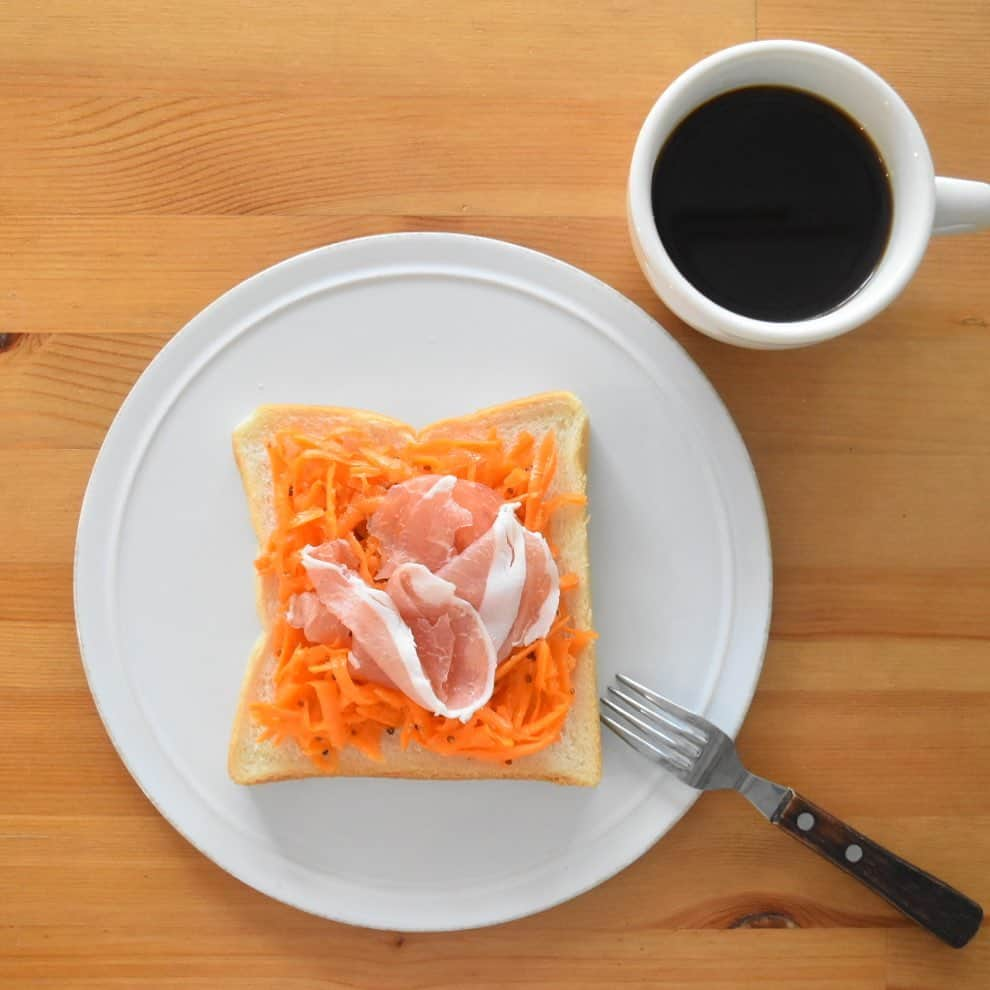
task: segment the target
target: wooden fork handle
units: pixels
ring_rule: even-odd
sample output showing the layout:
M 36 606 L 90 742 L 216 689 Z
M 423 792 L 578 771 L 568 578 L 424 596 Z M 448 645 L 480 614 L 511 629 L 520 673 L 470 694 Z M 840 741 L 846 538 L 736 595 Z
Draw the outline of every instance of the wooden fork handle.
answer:
M 774 818 L 774 823 L 799 841 L 863 883 L 907 916 L 954 948 L 964 947 L 979 929 L 983 916 L 981 906 L 944 882 L 902 859 L 796 793 Z

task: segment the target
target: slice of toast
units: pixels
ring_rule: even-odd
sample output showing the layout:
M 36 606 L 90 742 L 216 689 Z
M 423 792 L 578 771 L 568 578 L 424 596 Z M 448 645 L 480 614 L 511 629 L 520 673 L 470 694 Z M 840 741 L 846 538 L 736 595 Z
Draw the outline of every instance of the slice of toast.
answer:
M 269 647 L 269 632 L 278 618 L 277 596 L 272 582 L 261 579 L 258 588 L 258 611 L 264 630 L 251 656 L 236 713 L 229 752 L 229 774 L 236 783 L 251 784 L 315 776 L 354 776 L 432 779 L 530 779 L 593 787 L 600 779 L 601 759 L 594 644 L 587 645 L 579 654 L 573 677 L 575 696 L 560 739 L 543 751 L 513 760 L 510 765 L 434 753 L 413 743 L 401 750 L 397 735 L 382 738 L 383 762 L 375 762 L 353 747 L 344 748 L 333 771 L 316 766 L 290 739 L 278 744 L 259 740 L 250 705 L 273 697 L 276 659 Z M 358 426 L 385 442 L 446 437 L 483 439 L 494 426 L 508 445 L 524 430 L 538 436 L 550 429 L 556 430 L 559 463 L 551 491 L 585 493 L 588 423 L 583 404 L 571 393 L 555 392 L 518 400 L 461 417 L 440 421 L 418 432 L 406 424 L 381 415 L 350 409 L 282 405 L 261 407 L 234 431 L 233 448 L 248 498 L 251 518 L 260 546 L 264 546 L 274 522 L 273 490 L 266 443 L 276 433 L 287 429 L 319 434 L 340 426 Z M 549 536 L 559 552 L 560 571 L 577 573 L 579 585 L 561 596 L 576 628 L 592 628 L 586 510 L 571 505 L 555 512 Z

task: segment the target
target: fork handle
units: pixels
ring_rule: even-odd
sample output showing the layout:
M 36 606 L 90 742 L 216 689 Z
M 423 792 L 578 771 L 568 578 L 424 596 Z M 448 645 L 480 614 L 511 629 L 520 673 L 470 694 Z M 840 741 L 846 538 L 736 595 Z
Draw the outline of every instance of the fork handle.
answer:
M 944 882 L 895 855 L 795 792 L 773 819 L 774 823 L 799 841 L 863 883 L 907 916 L 954 948 L 964 947 L 979 929 L 983 916 L 981 906 Z

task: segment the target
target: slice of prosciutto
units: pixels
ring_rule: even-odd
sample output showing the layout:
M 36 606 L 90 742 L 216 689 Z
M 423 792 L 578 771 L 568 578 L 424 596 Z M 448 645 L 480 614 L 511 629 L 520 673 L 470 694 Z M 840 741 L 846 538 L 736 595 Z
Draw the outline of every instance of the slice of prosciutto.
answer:
M 311 643 L 338 646 L 345 645 L 349 637 L 349 630 L 331 613 L 323 606 L 315 592 L 303 592 L 292 597 L 289 601 L 286 613 L 286 620 L 290 626 L 301 629 L 306 639 Z
M 350 632 L 338 618 L 323 606 L 315 592 L 304 592 L 293 596 L 289 601 L 286 616 L 289 625 L 302 630 L 306 639 L 313 643 L 331 645 L 345 645 Z M 314 560 L 339 564 L 355 570 L 358 566 L 358 560 L 351 546 L 346 540 L 338 539 L 307 549 Z
M 456 596 L 454 586 L 420 565 L 406 564 L 395 570 L 390 581 L 390 594 L 371 587 L 354 571 L 336 562 L 321 560 L 307 547 L 301 557 L 320 604 L 352 634 L 351 666 L 371 680 L 390 684 L 434 714 L 467 721 L 492 695 L 496 660 L 492 644 L 474 607 Z
M 559 572 L 543 536 L 527 529 L 519 522 L 516 512 L 520 503 L 505 503 L 500 508 L 490 529 L 440 570 L 439 576 L 453 583 L 458 595 L 476 607 L 492 639 L 498 660 L 505 659 L 514 648 L 528 645 L 549 633 L 559 605 Z
M 454 717 L 466 720 L 490 699 L 494 686 L 496 656 L 491 639 L 476 609 L 457 595 L 453 584 L 439 577 L 420 564 L 409 563 L 398 566 L 388 581 L 388 592 L 398 611 L 412 632 L 421 666 L 435 693 Z
M 382 563 L 376 578 L 386 579 L 402 564 L 410 562 L 421 564 L 435 572 L 487 531 L 496 517 L 501 501 L 497 493 L 487 486 L 449 476 L 423 475 L 391 487 L 380 506 L 369 520 L 368 531 L 381 542 Z

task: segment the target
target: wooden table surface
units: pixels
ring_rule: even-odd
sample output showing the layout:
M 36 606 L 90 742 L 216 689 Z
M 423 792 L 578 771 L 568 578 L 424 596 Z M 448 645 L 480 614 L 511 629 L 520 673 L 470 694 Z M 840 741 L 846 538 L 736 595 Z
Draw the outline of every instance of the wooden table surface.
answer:
M 188 845 L 154 810 L 119 762 L 93 706 L 78 659 L 71 600 L 73 539 L 80 499 L 100 441 L 130 385 L 167 339 L 214 296 L 271 262 L 318 245 L 372 232 L 435 229 L 494 235 L 554 254 L 601 277 L 661 319 L 714 381 L 741 427 L 763 484 L 775 551 L 776 609 L 763 679 L 740 741 L 743 754 L 765 774 L 798 785 L 824 806 L 990 904 L 990 238 L 985 234 L 935 242 L 903 298 L 867 328 L 840 341 L 798 352 L 754 353 L 723 346 L 685 329 L 653 297 L 635 263 L 623 222 L 624 177 L 637 126 L 664 85 L 703 54 L 751 38 L 801 37 L 841 47 L 885 74 L 917 113 L 942 174 L 990 179 L 990 3 L 775 0 L 457 3 L 299 0 L 99 0 L 45 4 L 12 0 L 0 6 L 0 344 L 0 978 L 6 986 L 162 988 L 497 988 L 808 987 L 850 990 L 990 987 L 990 939 L 985 932 L 962 953 L 943 948 L 844 876 L 761 822 L 736 796 L 707 796 L 641 861 L 588 895 L 531 919 L 473 933 L 405 936 L 332 925 L 269 900 L 234 880 Z

